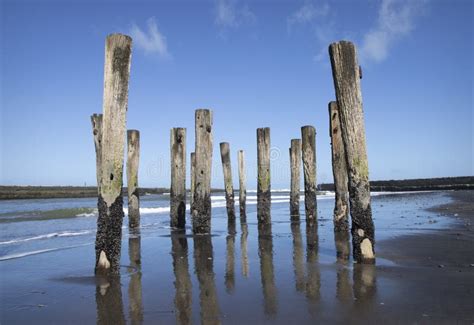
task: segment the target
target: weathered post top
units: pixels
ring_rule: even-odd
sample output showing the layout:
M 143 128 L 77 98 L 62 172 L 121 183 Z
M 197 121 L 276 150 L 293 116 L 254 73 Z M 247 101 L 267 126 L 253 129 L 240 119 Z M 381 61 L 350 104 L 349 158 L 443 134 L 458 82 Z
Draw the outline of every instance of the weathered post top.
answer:
M 368 172 L 368 165 L 366 148 L 365 131 L 360 83 L 360 72 L 355 45 L 350 42 L 340 41 L 330 45 L 329 50 L 337 102 L 339 110 L 341 130 L 344 146 L 349 179 L 350 207 L 352 219 L 352 231 L 354 259 L 359 263 L 375 263 L 374 240 L 374 227 L 370 202 L 370 188 Z

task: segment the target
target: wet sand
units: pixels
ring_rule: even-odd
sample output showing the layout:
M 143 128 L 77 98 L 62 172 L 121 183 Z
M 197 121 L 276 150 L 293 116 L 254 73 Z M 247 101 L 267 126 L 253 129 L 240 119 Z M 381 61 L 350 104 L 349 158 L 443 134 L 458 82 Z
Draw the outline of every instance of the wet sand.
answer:
M 256 211 L 249 211 L 246 223 L 228 226 L 223 209 L 213 211 L 213 236 L 194 236 L 165 229 L 142 229 L 142 236 L 125 236 L 123 240 L 121 278 L 94 278 L 89 267 L 93 264 L 93 245 L 1 262 L 1 324 L 91 323 L 106 324 L 202 323 L 207 324 L 311 324 L 315 323 L 412 324 L 473 324 L 474 276 L 473 258 L 474 236 L 472 230 L 474 191 L 459 192 L 407 194 L 373 200 L 379 239 L 385 231 L 392 238 L 377 241 L 377 265 L 356 265 L 344 258 L 351 249 L 348 235 L 333 236 L 330 216 L 333 200 L 318 202 L 321 210 L 318 225 L 288 221 L 288 204 L 275 205 L 271 227 L 256 227 Z M 421 227 L 409 235 L 398 235 L 407 227 L 411 229 L 417 224 Z M 424 212 L 425 207 L 434 207 L 439 202 L 448 202 L 448 195 L 453 202 Z M 383 223 L 382 214 L 388 221 Z

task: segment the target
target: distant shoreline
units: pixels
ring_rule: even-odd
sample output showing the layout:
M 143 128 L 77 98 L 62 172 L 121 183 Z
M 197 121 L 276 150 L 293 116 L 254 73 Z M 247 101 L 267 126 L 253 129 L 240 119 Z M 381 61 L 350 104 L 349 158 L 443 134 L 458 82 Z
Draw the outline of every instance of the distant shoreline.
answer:
M 440 178 L 422 179 L 400 180 L 376 181 L 371 181 L 371 191 L 375 192 L 390 191 L 394 192 L 399 191 L 421 191 L 444 190 L 457 190 L 474 189 L 474 176 L 468 176 L 466 177 L 458 177 Z M 97 188 L 94 186 L 30 186 L 0 186 L 0 200 L 21 199 L 40 199 L 63 198 L 88 198 L 97 196 Z M 168 188 L 140 188 L 140 195 L 143 196 L 147 194 L 162 194 L 171 192 Z M 317 190 L 324 191 L 334 191 L 334 184 L 320 184 Z M 220 192 L 225 191 L 222 189 L 212 189 L 212 192 Z M 128 190 L 124 188 L 123 192 L 125 196 Z

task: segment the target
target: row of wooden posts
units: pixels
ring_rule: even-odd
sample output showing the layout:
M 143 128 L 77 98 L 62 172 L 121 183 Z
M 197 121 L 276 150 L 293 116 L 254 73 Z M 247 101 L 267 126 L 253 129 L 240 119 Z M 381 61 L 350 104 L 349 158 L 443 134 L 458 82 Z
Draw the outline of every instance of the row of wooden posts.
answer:
M 357 62 L 356 50 L 352 42 L 342 41 L 330 45 L 329 51 L 337 100 L 329 103 L 330 130 L 332 153 L 332 160 L 336 198 L 334 213 L 335 232 L 347 232 L 349 205 L 352 219 L 352 236 L 354 260 L 360 263 L 374 263 L 374 228 L 371 214 L 369 181 L 360 82 L 360 68 Z M 122 187 L 123 183 L 123 163 L 132 39 L 127 35 L 113 34 L 106 39 L 104 82 L 103 114 L 95 114 L 91 116 L 96 152 L 99 215 L 96 242 L 96 271 L 115 274 L 119 272 L 123 210 Z M 195 152 L 191 153 L 191 203 L 192 227 L 195 234 L 211 233 L 211 177 L 213 142 L 213 117 L 211 109 L 200 109 L 195 111 Z M 305 211 L 307 223 L 317 223 L 316 177 L 316 129 L 312 126 L 304 126 L 301 130 L 301 139 L 292 139 L 290 148 L 291 176 L 290 211 L 292 220 L 299 219 L 300 160 L 303 162 L 305 193 Z M 171 227 L 181 229 L 185 228 L 186 202 L 186 128 L 172 128 L 170 136 L 171 160 L 171 182 L 170 207 Z M 270 128 L 258 128 L 257 133 L 257 144 L 258 160 L 257 215 L 259 225 L 269 225 L 271 221 Z M 138 185 L 139 135 L 138 130 L 128 130 L 127 135 L 128 148 L 127 163 L 128 204 L 129 226 L 131 232 L 140 228 Z M 235 222 L 235 209 L 229 143 L 225 142 L 220 145 L 229 222 Z M 244 153 L 241 149 L 238 153 L 240 218 L 245 222 L 246 181 Z

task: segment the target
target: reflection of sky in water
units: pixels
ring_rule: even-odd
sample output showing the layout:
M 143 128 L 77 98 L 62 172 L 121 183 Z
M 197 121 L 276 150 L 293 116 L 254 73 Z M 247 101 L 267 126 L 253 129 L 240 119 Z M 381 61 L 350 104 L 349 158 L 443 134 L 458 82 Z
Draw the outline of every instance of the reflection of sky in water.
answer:
M 292 314 L 299 315 L 299 319 L 323 318 L 339 308 L 368 308 L 376 302 L 377 286 L 375 267 L 354 265 L 336 258 L 336 244 L 340 252 L 350 250 L 344 236 L 335 244 L 332 223 L 334 199 L 318 199 L 319 223 L 318 228 L 304 223 L 304 207 L 301 203 L 302 223 L 289 223 L 289 202 L 272 204 L 272 227 L 258 230 L 256 219 L 256 205 L 248 205 L 247 224 L 240 226 L 238 217 L 235 229 L 228 229 L 225 207 L 213 209 L 212 228 L 213 237 L 201 236 L 193 240 L 188 219 L 187 236 L 178 233 L 170 236 L 169 219 L 167 213 L 142 215 L 142 236 L 137 238 L 129 237 L 125 228 L 122 253 L 122 277 L 120 282 L 90 278 L 94 262 L 95 217 L 66 218 L 42 221 L 3 223 L 2 230 L 0 256 L 5 256 L 72 246 L 87 245 L 0 262 L 4 279 L 2 302 L 2 308 L 6 316 L 21 308 L 34 314 L 36 304 L 49 305 L 43 312 L 54 314 L 54 309 L 74 308 L 74 302 L 84 311 L 80 317 L 93 321 L 95 317 L 120 323 L 122 319 L 172 322 L 176 320 L 213 323 L 217 320 L 240 323 L 290 320 Z M 378 196 L 372 198 L 372 203 L 376 232 L 376 241 L 403 234 L 443 228 L 450 221 L 422 209 L 450 201 L 443 192 L 418 194 Z M 64 199 L 37 203 L 38 199 L 21 201 L 19 211 L 90 207 L 94 207 L 95 199 Z M 142 207 L 167 207 L 169 196 L 149 196 L 142 199 Z M 13 202 L 0 203 L 1 212 L 13 212 Z M 378 259 L 378 267 L 392 263 Z M 37 239 L 23 239 L 45 236 Z M 68 299 L 60 299 L 67 294 Z

